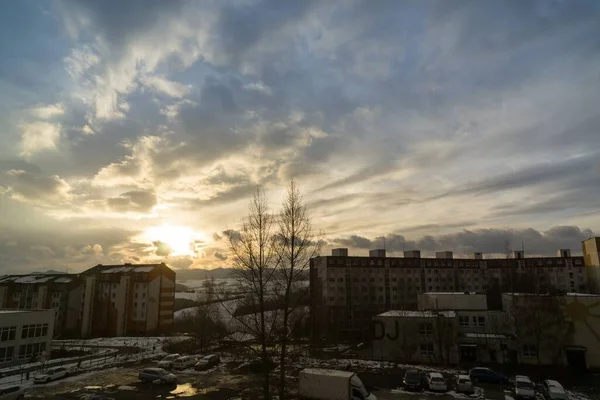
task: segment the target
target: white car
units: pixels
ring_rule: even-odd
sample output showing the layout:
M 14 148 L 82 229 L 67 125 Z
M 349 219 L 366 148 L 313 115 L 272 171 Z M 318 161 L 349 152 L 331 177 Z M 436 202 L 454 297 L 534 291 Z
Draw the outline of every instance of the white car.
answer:
M 196 363 L 196 359 L 194 357 L 190 356 L 182 356 L 175 360 L 173 364 L 173 368 L 176 369 L 185 369 L 193 367 Z
M 173 368 L 174 362 L 181 356 L 178 354 L 170 354 L 165 357 L 158 363 L 158 367 L 162 368 L 169 369 Z
M 13 386 L 9 386 L 1 388 L 0 389 L 0 400 L 23 400 L 24 398 L 24 388 L 20 386 L 16 385 L 11 385 Z
M 447 384 L 445 379 L 440 373 L 436 372 L 432 372 L 428 374 L 427 379 L 428 385 L 430 390 L 435 391 L 447 392 Z
M 474 391 L 473 385 L 469 375 L 458 375 L 456 381 L 456 390 L 457 392 L 466 393 L 473 393 Z
M 34 383 L 48 383 L 48 382 L 67 377 L 69 373 L 67 369 L 63 367 L 48 369 L 46 372 L 38 374 L 34 377 Z
M 561 384 L 557 381 L 553 380 L 545 380 L 542 384 L 542 393 L 546 399 L 551 400 L 570 400 L 568 395 Z
M 514 391 L 516 400 L 523 399 L 535 399 L 536 395 L 535 394 L 535 386 L 529 377 L 522 375 L 517 375 L 515 378 L 515 384 Z

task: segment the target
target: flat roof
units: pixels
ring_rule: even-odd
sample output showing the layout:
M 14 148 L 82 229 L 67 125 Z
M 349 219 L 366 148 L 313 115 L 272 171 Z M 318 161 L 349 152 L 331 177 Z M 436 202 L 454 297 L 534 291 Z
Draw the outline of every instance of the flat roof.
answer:
M 456 317 L 456 311 L 420 311 L 398 310 L 391 310 L 378 315 L 376 316 L 383 317 L 413 317 L 432 318 L 440 316 L 451 318 Z

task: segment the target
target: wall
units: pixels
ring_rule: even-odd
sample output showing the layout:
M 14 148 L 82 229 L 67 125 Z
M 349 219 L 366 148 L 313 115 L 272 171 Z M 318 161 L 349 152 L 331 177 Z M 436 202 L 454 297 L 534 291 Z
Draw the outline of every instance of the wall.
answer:
M 161 282 L 160 276 L 156 276 L 147 286 L 147 296 L 148 300 L 147 304 L 146 313 L 147 317 L 146 322 L 146 329 L 148 332 L 152 332 L 158 329 L 158 322 L 160 302 L 160 286 Z
M 418 308 L 421 310 L 433 309 L 446 310 L 487 310 L 487 296 L 484 294 L 444 293 L 425 293 L 418 296 Z
M 5 327 L 16 327 L 14 340 L 0 342 L 0 347 L 4 348 L 13 347 L 13 361 L 0 362 L 0 366 L 6 366 L 21 363 L 25 363 L 30 361 L 30 357 L 24 358 L 19 357 L 22 345 L 26 346 L 44 343 L 43 344 L 45 351 L 50 352 L 54 326 L 54 310 L 39 310 L 16 312 L 2 313 L 0 309 L 0 328 Z M 47 324 L 45 335 L 41 336 L 23 338 L 23 327 L 31 325 L 43 325 Z M 34 331 L 42 333 L 42 329 Z
M 160 298 L 159 311 L 159 320 L 158 329 L 161 331 L 166 331 L 170 330 L 173 324 L 174 312 L 174 302 L 175 284 L 174 275 L 172 280 L 163 272 L 161 275 Z
M 453 364 L 458 362 L 457 327 L 455 317 L 433 317 L 421 316 L 399 317 L 377 316 L 373 318 L 373 358 L 377 359 L 401 362 L 436 363 L 442 363 Z M 428 324 L 432 329 L 426 333 L 421 329 L 423 324 Z M 432 352 L 422 350 L 424 345 L 429 347 Z

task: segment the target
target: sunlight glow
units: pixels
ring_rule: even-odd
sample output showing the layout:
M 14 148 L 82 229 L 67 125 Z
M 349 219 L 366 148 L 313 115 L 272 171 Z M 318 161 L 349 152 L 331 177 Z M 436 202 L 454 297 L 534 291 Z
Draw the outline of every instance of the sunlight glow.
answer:
M 171 255 L 177 256 L 190 255 L 194 255 L 194 241 L 198 238 L 198 234 L 194 232 L 191 228 L 183 226 L 177 226 L 164 225 L 150 228 L 146 231 L 144 236 L 151 242 L 158 241 L 165 243 L 170 247 L 172 251 Z

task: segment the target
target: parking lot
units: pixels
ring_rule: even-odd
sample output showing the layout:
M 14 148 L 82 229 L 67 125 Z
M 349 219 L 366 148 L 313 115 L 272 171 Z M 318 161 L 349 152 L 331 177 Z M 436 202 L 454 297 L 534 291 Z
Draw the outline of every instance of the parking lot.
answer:
M 241 363 L 222 353 L 223 362 L 207 371 L 196 371 L 192 368 L 174 372 L 177 376 L 177 384 L 165 385 L 141 383 L 138 376 L 140 369 L 157 366 L 157 361 L 140 363 L 134 366 L 118 367 L 73 376 L 46 384 L 35 385 L 28 389 L 26 397 L 35 398 L 78 399 L 87 394 L 97 394 L 116 399 L 177 399 L 181 398 L 222 400 L 229 399 L 252 399 L 261 398 L 261 384 L 262 376 L 240 367 Z M 457 392 L 452 379 L 454 371 L 450 370 L 444 373 L 448 383 L 448 391 L 443 393 L 434 393 L 427 390 L 410 392 L 400 388 L 405 369 L 382 363 L 353 360 L 351 369 L 357 373 L 367 388 L 375 394 L 379 400 L 409 399 L 416 400 L 484 399 L 497 400 L 513 400 L 511 385 L 477 384 L 474 394 L 468 395 Z M 289 379 L 287 383 L 293 393 L 297 390 L 297 375 L 300 368 L 309 367 L 335 368 L 336 360 L 300 359 L 294 361 L 288 373 Z M 574 389 L 569 394 L 571 400 L 600 400 L 600 394 L 593 389 L 583 393 Z M 273 382 L 277 379 L 274 373 Z

